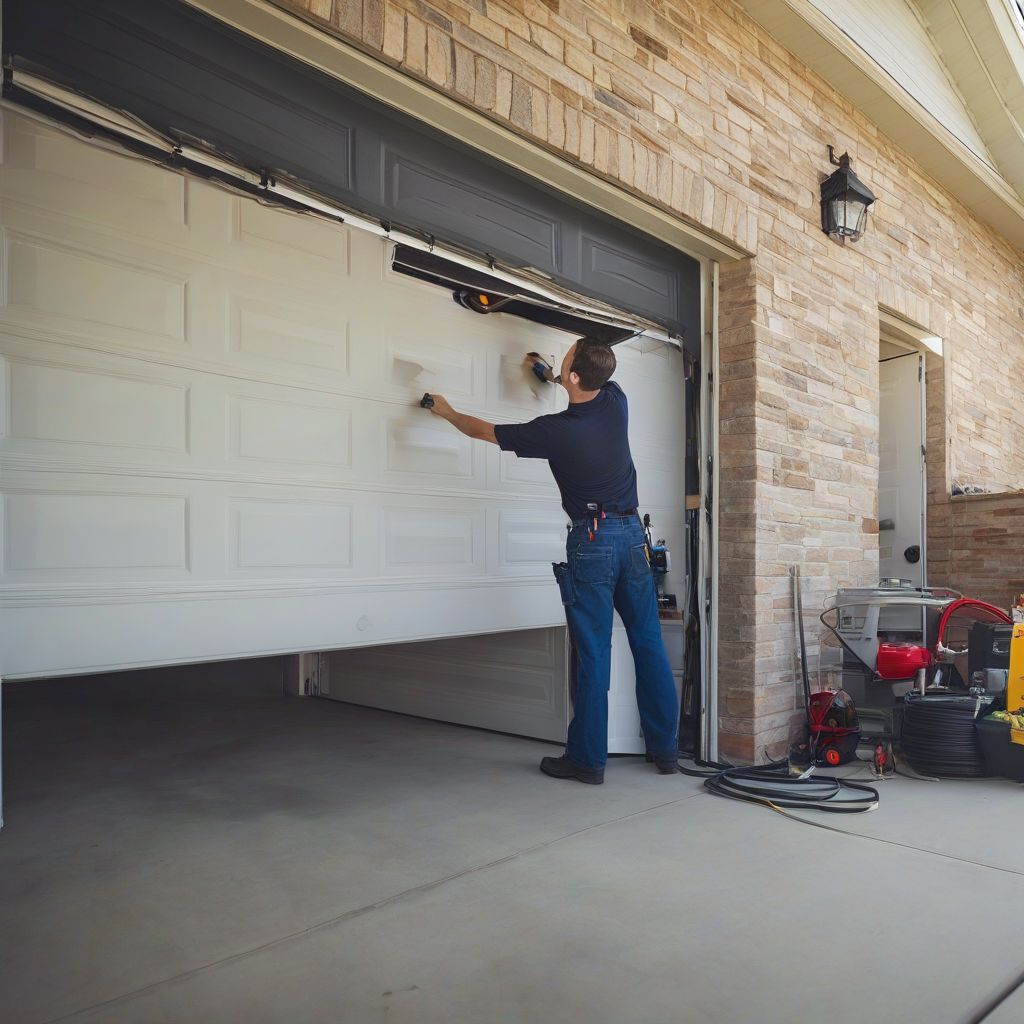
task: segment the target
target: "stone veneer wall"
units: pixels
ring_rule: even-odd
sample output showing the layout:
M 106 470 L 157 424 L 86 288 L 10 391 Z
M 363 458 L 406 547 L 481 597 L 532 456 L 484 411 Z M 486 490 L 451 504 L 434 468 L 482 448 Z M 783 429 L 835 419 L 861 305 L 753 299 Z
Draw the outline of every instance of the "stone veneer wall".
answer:
M 950 478 L 1006 489 L 1024 481 L 1024 446 L 1011 440 L 1024 370 L 1022 261 L 1019 253 L 925 175 L 893 140 L 728 0 L 279 0 L 277 2 L 538 143 L 755 254 L 752 259 L 723 269 L 721 294 L 722 594 L 721 720 L 723 753 L 748 759 L 783 744 L 798 718 L 789 564 L 800 563 L 807 582 L 808 630 L 816 636 L 814 609 L 839 586 L 877 580 L 878 307 L 881 303 L 946 339 L 946 359 L 929 362 L 929 474 L 936 505 L 930 514 L 932 529 L 944 529 Z M 857 172 L 878 196 L 867 235 L 854 245 L 827 240 L 819 229 L 818 184 L 828 172 L 827 143 L 850 152 Z

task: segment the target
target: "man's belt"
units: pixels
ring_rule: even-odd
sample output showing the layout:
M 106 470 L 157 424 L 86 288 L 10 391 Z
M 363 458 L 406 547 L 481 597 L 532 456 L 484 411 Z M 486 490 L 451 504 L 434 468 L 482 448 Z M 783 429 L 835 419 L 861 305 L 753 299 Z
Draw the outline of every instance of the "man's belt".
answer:
M 621 510 L 605 510 L 603 515 L 598 518 L 606 522 L 609 519 L 629 519 L 638 518 L 638 509 L 636 508 Z M 588 515 L 587 517 L 572 519 L 571 523 L 574 527 L 587 525 L 594 523 L 594 516 Z

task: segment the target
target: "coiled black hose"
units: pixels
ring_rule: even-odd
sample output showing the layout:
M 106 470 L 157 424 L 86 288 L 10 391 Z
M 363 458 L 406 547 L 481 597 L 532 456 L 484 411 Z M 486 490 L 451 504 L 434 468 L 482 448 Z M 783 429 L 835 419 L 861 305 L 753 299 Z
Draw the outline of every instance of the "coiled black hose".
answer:
M 908 694 L 905 701 L 901 746 L 904 754 L 912 767 L 921 774 L 947 778 L 982 778 L 988 775 L 974 724 L 977 714 L 986 713 L 993 699 L 962 695 L 931 694 Z
M 837 813 L 852 813 L 876 809 L 880 795 L 874 787 L 833 776 L 796 777 L 789 774 L 788 761 L 782 760 L 759 766 L 739 767 L 721 763 L 696 761 L 697 768 L 691 769 L 680 764 L 680 771 L 687 775 L 704 778 L 704 787 L 714 794 L 748 802 L 760 803 L 777 808 L 817 809 Z

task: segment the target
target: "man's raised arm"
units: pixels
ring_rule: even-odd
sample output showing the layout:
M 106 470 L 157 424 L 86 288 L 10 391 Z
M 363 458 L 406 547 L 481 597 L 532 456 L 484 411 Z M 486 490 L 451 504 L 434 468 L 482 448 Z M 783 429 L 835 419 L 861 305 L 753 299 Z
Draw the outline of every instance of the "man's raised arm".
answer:
M 495 434 L 494 424 L 475 417 L 460 413 L 453 409 L 446 399 L 439 395 L 432 393 L 433 404 L 429 408 L 432 413 L 448 421 L 462 433 L 472 438 L 496 444 L 498 443 Z

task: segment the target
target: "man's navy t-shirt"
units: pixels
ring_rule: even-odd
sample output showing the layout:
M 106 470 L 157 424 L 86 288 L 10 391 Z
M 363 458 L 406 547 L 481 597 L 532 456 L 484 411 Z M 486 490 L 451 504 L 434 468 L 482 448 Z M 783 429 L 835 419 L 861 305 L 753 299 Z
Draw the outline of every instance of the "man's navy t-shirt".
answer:
M 599 503 L 608 514 L 636 508 L 638 504 L 636 474 L 628 442 L 628 410 L 626 396 L 616 383 L 608 381 L 591 401 L 569 405 L 563 412 L 539 417 L 527 423 L 495 426 L 495 437 L 502 450 L 514 452 L 519 458 L 546 458 L 561 493 L 563 507 L 571 519 L 586 518 L 588 503 Z

